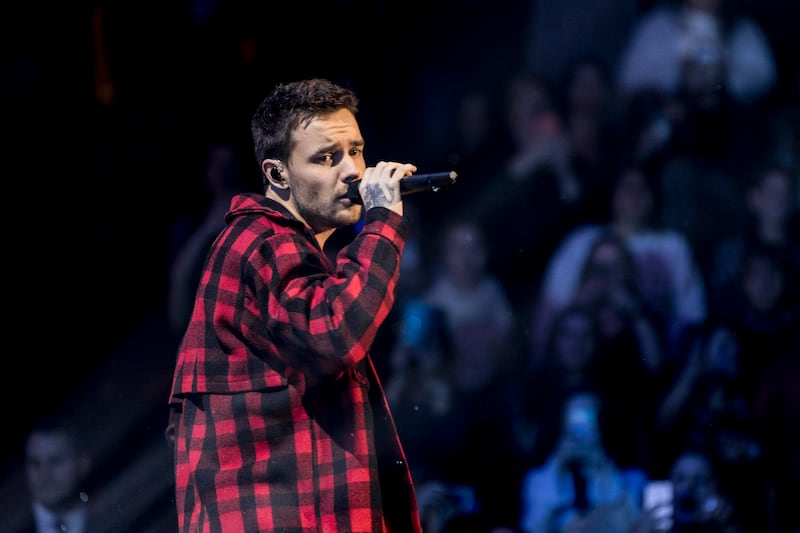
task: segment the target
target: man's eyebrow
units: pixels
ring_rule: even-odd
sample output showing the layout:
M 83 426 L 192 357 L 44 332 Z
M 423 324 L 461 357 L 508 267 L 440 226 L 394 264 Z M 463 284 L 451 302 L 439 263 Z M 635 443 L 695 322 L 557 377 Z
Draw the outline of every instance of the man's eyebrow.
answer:
M 315 150 L 315 155 L 334 152 L 344 149 L 340 143 L 336 142 L 333 142 L 322 146 Z M 348 142 L 347 148 L 358 147 L 363 147 L 365 143 L 364 139 L 359 139 Z
M 325 145 L 321 146 L 314 150 L 312 156 L 316 157 L 321 155 L 333 153 L 341 149 L 337 143 L 330 143 Z

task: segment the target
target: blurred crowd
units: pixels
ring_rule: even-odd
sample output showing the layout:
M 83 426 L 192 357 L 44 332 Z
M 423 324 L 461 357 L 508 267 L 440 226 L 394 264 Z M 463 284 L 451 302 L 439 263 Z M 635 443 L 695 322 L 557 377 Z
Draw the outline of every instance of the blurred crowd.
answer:
M 415 477 L 426 533 L 676 532 L 793 533 L 800 531 L 800 71 L 796 50 L 797 8 L 789 2 L 732 0 L 568 1 L 323 2 L 314 16 L 297 7 L 214 0 L 195 0 L 178 4 L 89 2 L 40 19 L 34 6 L 13 8 L 32 26 L 10 32 L 4 76 L 7 113 L 26 177 L 51 194 L 34 232 L 16 231 L 11 240 L 18 257 L 34 257 L 37 296 L 21 304 L 20 313 L 79 355 L 37 346 L 42 358 L 23 363 L 50 395 L 46 405 L 24 413 L 13 437 L 21 443 L 31 421 L 70 400 L 113 355 L 123 352 L 149 361 L 143 368 L 170 371 L 202 259 L 233 193 L 260 187 L 249 144 L 249 115 L 269 85 L 303 76 L 327 76 L 352 86 L 362 97 L 367 159 L 409 160 L 424 172 L 457 171 L 457 182 L 438 191 L 407 196 L 405 211 L 412 224 L 394 310 L 373 351 Z M 655 480 L 672 480 L 673 493 L 667 518 L 647 505 L 646 487 Z M 407 93 L 387 93 L 381 81 L 408 75 Z M 313 53 L 298 51 L 297 25 L 303 25 Z M 153 402 L 166 413 L 167 391 L 155 387 Z M 125 399 L 113 396 L 106 409 L 125 408 Z M 353 29 L 358 13 L 371 21 Z
M 521 63 L 502 80 L 467 79 L 451 95 L 441 143 L 432 142 L 422 168 L 457 169 L 460 179 L 452 187 L 412 200 L 417 253 L 406 259 L 386 385 L 420 485 L 428 531 L 493 532 L 798 531 L 800 491 L 800 295 L 797 282 L 800 271 L 800 75 L 780 70 L 772 42 L 760 22 L 739 3 L 722 0 L 684 0 L 656 3 L 632 14 L 625 37 L 585 33 L 598 46 L 575 51 L 554 65 L 547 33 L 583 37 L 582 28 L 624 25 L 623 14 L 598 7 L 586 21 L 573 1 L 557 7 L 541 1 Z M 673 492 L 669 510 L 648 508 L 645 496 L 650 481 L 671 479 Z

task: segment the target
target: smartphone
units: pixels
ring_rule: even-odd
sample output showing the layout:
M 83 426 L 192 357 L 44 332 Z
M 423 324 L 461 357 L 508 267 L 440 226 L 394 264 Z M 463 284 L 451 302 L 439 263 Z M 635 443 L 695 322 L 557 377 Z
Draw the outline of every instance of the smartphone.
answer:
M 597 411 L 591 399 L 587 399 L 581 396 L 570 400 L 566 413 L 566 432 L 571 436 L 581 442 L 588 443 L 599 441 L 599 429 Z
M 646 483 L 643 490 L 643 508 L 650 516 L 657 531 L 668 531 L 672 528 L 673 512 L 673 486 L 671 481 L 667 480 L 654 480 Z

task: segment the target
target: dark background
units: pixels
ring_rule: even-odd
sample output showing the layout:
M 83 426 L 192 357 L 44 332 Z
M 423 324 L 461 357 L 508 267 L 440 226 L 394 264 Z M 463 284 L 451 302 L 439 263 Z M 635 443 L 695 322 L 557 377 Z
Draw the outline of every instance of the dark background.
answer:
M 516 64 L 527 5 L 523 2 L 387 2 L 331 1 L 316 2 L 157 2 L 149 0 L 99 3 L 13 3 L 3 17 L 3 120 L 6 133 L 7 227 L 11 310 L 10 347 L 7 375 L 20 377 L 6 390 L 9 403 L 32 393 L 42 400 L 30 403 L 22 418 L 31 418 L 76 387 L 83 376 L 122 342 L 128 342 L 137 324 L 162 306 L 170 251 L 170 228 L 175 216 L 202 204 L 200 177 L 204 148 L 215 138 L 230 138 L 240 143 L 246 156 L 251 153 L 249 119 L 258 102 L 275 83 L 310 76 L 325 76 L 354 88 L 361 100 L 360 122 L 367 141 L 367 159 L 373 163 L 382 158 L 420 162 L 431 117 L 430 93 L 444 99 L 461 83 L 472 78 L 498 83 Z M 114 88 L 114 101 L 105 105 L 95 98 L 97 42 L 93 41 L 92 15 L 102 8 L 103 47 Z M 255 159 L 246 170 L 257 177 Z

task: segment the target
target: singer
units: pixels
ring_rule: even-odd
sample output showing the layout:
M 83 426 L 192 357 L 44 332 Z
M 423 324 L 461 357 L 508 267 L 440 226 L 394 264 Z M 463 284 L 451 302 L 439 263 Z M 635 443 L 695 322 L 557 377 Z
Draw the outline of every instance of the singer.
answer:
M 365 143 L 357 121 L 358 99 L 351 91 L 321 78 L 277 85 L 259 105 L 251 121 L 252 140 L 265 185 L 262 193 L 243 193 L 232 199 L 224 227 L 209 251 L 189 324 L 180 343 L 169 402 L 170 417 L 166 435 L 174 447 L 175 491 L 179 530 L 185 533 L 207 531 L 228 533 L 280 531 L 373 532 L 421 532 L 416 496 L 404 452 L 369 350 L 392 306 L 408 225 L 403 215 L 402 180 L 418 170 L 414 164 L 386 161 L 367 168 L 364 155 Z M 325 253 L 327 240 L 335 230 L 363 221 L 362 228 L 331 262 Z M 353 182 L 358 182 L 359 203 L 348 194 Z

